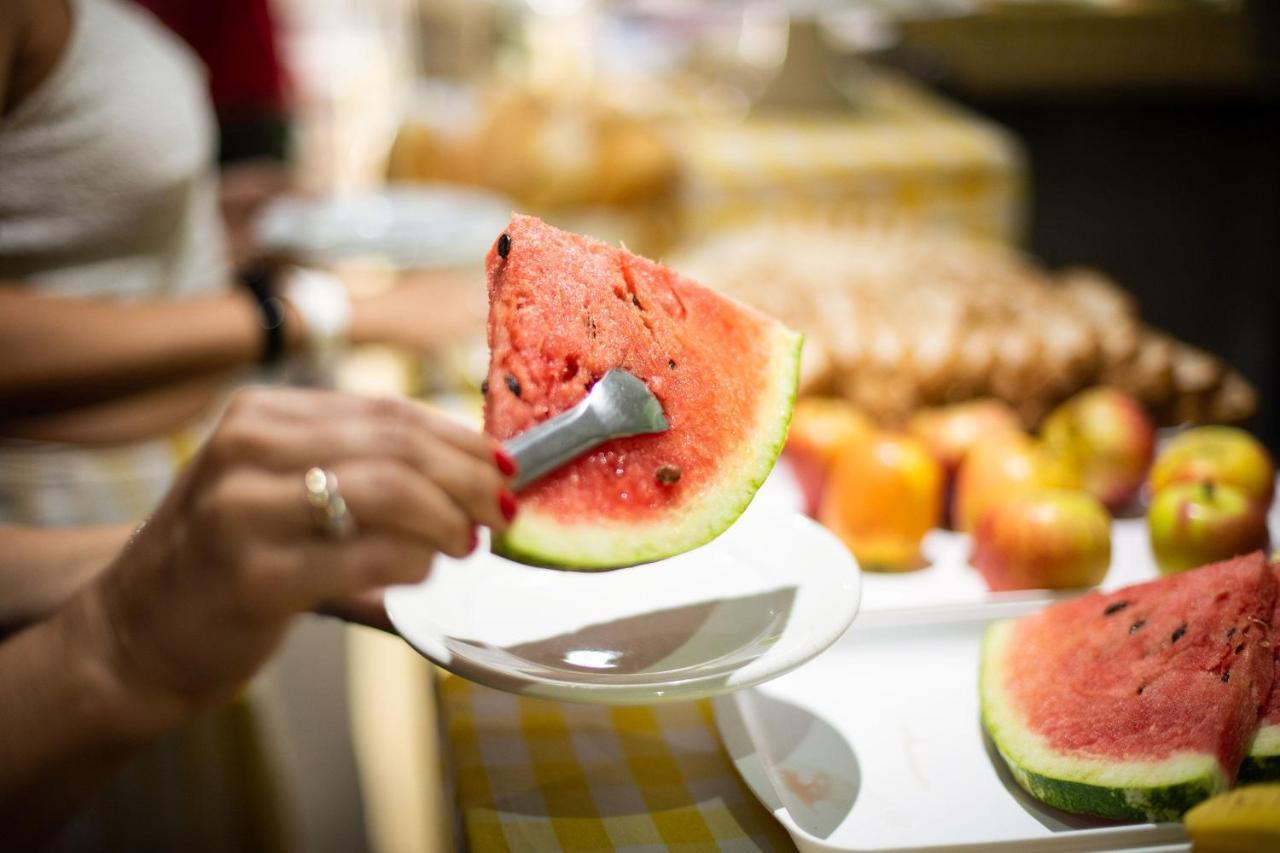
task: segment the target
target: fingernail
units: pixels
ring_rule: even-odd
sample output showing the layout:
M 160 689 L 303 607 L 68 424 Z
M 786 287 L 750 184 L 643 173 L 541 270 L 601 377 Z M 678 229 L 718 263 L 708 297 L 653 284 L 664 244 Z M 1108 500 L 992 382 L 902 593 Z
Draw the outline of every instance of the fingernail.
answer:
M 479 543 L 477 529 L 473 526 L 470 531 L 469 546 L 468 544 L 467 555 L 475 552 Z
M 497 467 L 502 474 L 507 477 L 512 477 L 517 473 L 518 467 L 515 460 L 501 448 L 494 448 L 494 458 Z
M 504 489 L 499 492 L 498 501 L 500 510 L 504 518 L 509 522 L 515 518 L 518 510 L 518 506 L 516 498 L 509 490 Z

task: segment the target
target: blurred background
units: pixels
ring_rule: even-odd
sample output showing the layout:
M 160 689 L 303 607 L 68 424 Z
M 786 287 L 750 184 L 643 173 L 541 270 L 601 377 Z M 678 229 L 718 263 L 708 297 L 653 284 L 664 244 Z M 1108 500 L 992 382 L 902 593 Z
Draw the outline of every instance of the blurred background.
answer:
M 255 251 L 282 251 L 334 265 L 373 291 L 402 275 L 429 274 L 471 298 L 483 298 L 482 256 L 514 209 L 627 246 L 771 311 L 807 334 L 802 390 L 846 397 L 879 421 L 897 426 L 919 408 L 985 396 L 1006 400 L 1031 428 L 1052 407 L 1089 385 L 1114 384 L 1143 401 L 1163 426 L 1202 422 L 1242 423 L 1280 450 L 1280 142 L 1280 9 L 1266 0 L 735 0 L 284 0 L 199 3 L 139 0 L 192 45 L 209 66 L 223 165 L 270 162 L 282 165 L 294 190 L 259 208 L 246 227 Z M 433 727 L 426 666 L 398 641 L 315 622 L 294 634 L 275 674 L 281 688 L 293 846 L 313 850 L 416 850 L 447 844 L 452 815 L 441 792 Z M 479 328 L 426 357 L 382 349 L 353 353 L 338 382 L 365 390 L 408 390 L 474 407 L 487 359 Z
M 1277 437 L 1275 342 L 1278 211 L 1276 11 L 1263 2 L 991 2 L 948 0 L 763 2 L 276 0 L 288 86 L 290 163 L 305 187 L 353 196 L 382 185 L 475 187 L 488 193 L 456 201 L 455 224 L 509 205 L 670 261 L 780 313 L 810 334 L 809 388 L 838 388 L 884 416 L 897 417 L 911 407 L 995 391 L 1034 420 L 1046 407 L 1099 376 L 1126 384 L 1171 423 L 1203 416 L 1252 422 L 1273 447 Z M 953 335 L 960 309 L 1000 327 L 978 297 L 929 278 L 1005 276 L 1028 301 L 1009 342 L 973 343 L 968 373 L 934 375 L 969 343 Z M 839 290 L 855 296 L 852 316 L 812 310 Z M 884 300 L 927 302 L 912 319 Z M 893 316 L 894 335 L 871 320 L 879 310 Z M 980 252 L 992 269 L 981 273 L 964 253 Z

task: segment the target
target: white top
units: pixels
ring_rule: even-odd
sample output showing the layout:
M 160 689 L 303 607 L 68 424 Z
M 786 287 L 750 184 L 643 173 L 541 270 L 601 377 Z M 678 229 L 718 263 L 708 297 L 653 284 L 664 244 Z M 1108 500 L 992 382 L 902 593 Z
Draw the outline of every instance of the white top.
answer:
M 157 295 L 186 296 L 221 288 L 229 279 L 214 168 L 215 125 L 202 68 L 192 53 L 145 11 L 121 0 L 71 0 L 73 23 L 70 41 L 50 76 L 0 122 L 0 279 L 28 281 L 42 292 L 66 296 L 111 296 L 134 298 Z

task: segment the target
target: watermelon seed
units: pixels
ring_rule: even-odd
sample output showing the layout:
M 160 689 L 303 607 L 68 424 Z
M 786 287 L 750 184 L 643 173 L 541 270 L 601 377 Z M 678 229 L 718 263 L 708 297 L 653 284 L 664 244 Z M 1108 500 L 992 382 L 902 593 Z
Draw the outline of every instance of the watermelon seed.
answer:
M 1241 654 L 1245 646 L 1246 645 L 1242 642 L 1235 647 L 1235 654 L 1237 655 Z
M 1129 601 L 1118 601 L 1108 606 L 1104 611 L 1104 616 L 1110 616 L 1124 609 L 1129 606 Z
M 669 486 L 678 482 L 681 477 L 681 471 L 678 467 L 668 464 L 660 466 L 657 470 L 655 475 L 656 479 L 660 484 Z
M 1136 692 L 1137 695 L 1142 695 L 1146 685 L 1144 683 L 1143 685 L 1139 685 Z
M 1143 627 L 1146 623 L 1146 619 L 1140 619 L 1131 625 L 1129 629 L 1129 634 L 1134 634 Z
M 634 306 L 643 310 L 643 308 L 637 297 L 635 293 L 631 293 L 631 301 Z
M 511 244 L 511 240 L 507 233 L 502 233 L 498 240 L 497 247 L 497 251 L 500 257 L 505 259 L 509 255 Z
M 487 395 L 489 387 L 489 383 L 487 378 L 481 381 L 480 390 L 482 395 Z
M 522 391 L 519 381 L 512 374 L 507 374 L 505 377 L 505 383 L 510 392 L 518 398 L 520 398 Z
M 1226 669 L 1223 673 L 1220 680 L 1224 683 L 1226 683 L 1229 681 L 1230 669 Z
M 1171 642 L 1177 642 L 1186 632 L 1187 628 L 1187 624 L 1183 623 L 1171 634 Z
M 1236 632 L 1236 628 L 1233 626 L 1227 630 L 1226 634 L 1226 638 L 1229 640 L 1233 638 Z
M 670 359 L 668 361 L 668 365 L 669 369 L 675 369 L 677 365 L 675 361 Z

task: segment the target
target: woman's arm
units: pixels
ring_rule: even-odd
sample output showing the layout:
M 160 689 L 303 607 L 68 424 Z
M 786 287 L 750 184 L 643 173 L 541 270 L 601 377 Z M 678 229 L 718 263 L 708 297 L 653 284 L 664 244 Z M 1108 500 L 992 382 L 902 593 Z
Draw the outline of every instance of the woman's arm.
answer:
M 123 548 L 133 528 L 130 524 L 82 528 L 0 527 L 0 635 L 23 627 L 52 614 L 97 576 Z
M 257 307 L 245 292 L 233 292 L 190 300 L 161 299 L 129 303 L 42 296 L 0 281 L 0 417 L 28 415 L 70 408 L 135 392 L 205 373 L 252 364 L 259 356 L 264 341 Z M 284 324 L 294 347 L 302 341 L 297 317 Z
M 57 614 L 0 644 L 0 729 L 7 733 L 0 740 L 0 825 L 4 825 L 6 842 L 13 849 L 37 849 L 133 752 L 184 719 L 185 709 L 160 692 L 144 690 L 124 679 L 118 663 L 122 658 L 95 592 L 81 594 Z
M 420 582 L 437 552 L 461 557 L 476 547 L 475 525 L 505 531 L 515 507 L 500 468 L 512 468 L 491 440 L 405 402 L 285 389 L 242 391 L 230 404 L 212 435 L 154 514 L 106 569 L 54 614 L 0 644 L 0 825 L 7 848 L 28 849 L 45 840 L 132 751 L 202 710 L 234 696 L 278 646 L 295 614 L 337 601 L 329 610 L 365 613 L 371 594 L 387 585 Z M 355 523 L 332 534 L 307 501 L 306 476 L 314 464 L 328 468 Z

